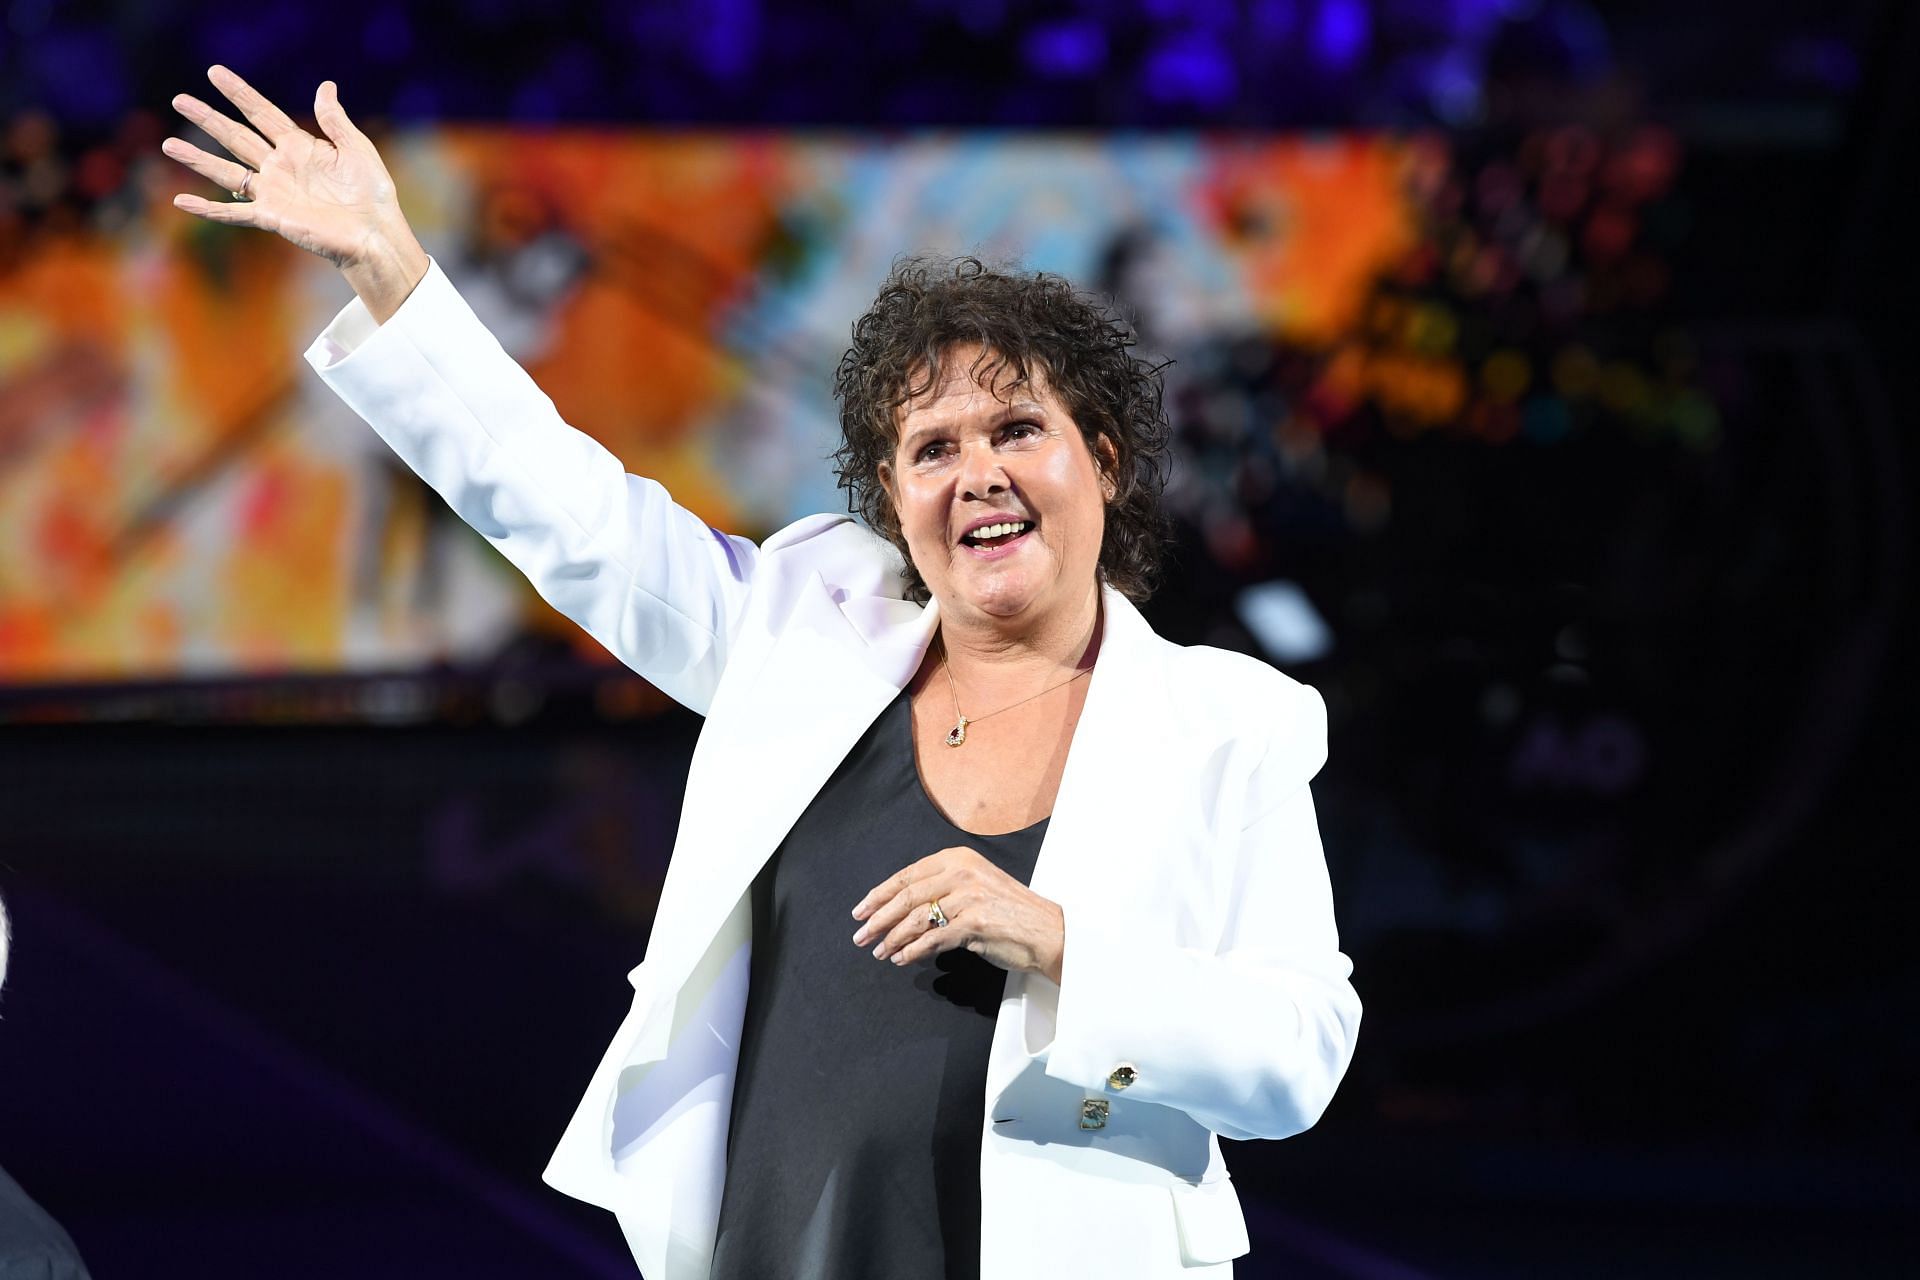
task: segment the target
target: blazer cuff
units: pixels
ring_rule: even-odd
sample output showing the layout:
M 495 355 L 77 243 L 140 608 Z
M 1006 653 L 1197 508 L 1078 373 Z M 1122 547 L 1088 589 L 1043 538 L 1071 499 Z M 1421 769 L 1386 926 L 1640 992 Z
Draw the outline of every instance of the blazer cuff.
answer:
M 446 306 L 446 294 L 454 294 L 453 286 L 434 259 L 429 256 L 429 269 L 385 327 L 376 321 L 357 295 L 345 305 L 305 351 L 304 356 L 314 371 L 324 374 L 336 368 L 385 329 L 400 323 L 409 311 L 431 311 L 437 305 Z
M 1143 1021 L 1137 977 L 1141 967 L 1154 964 L 1137 941 L 1110 933 L 1083 917 L 1069 918 L 1059 986 L 1038 975 L 1029 979 L 1023 1025 L 1024 1047 L 1030 1058 L 1043 1064 L 1046 1074 L 1089 1090 L 1115 1092 L 1110 1083 L 1117 1068 L 1137 1065 L 1134 1056 L 1147 1046 L 1126 1042 L 1140 1033 Z

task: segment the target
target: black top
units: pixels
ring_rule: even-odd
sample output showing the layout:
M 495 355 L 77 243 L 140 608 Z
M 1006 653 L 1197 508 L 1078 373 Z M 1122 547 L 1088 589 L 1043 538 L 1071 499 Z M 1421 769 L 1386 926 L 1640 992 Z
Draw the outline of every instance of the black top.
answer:
M 973 836 L 947 820 L 927 796 L 915 766 L 909 706 L 904 692 L 875 721 L 799 819 L 754 882 L 751 970 L 713 1269 L 714 1280 L 896 1277 L 974 1279 L 980 1267 L 979 1163 L 986 1068 L 1005 972 L 961 947 L 903 969 L 850 942 L 859 925 L 849 913 L 867 891 L 915 861 L 948 846 L 969 846 L 1024 883 L 1030 879 L 1047 821 L 1004 836 Z

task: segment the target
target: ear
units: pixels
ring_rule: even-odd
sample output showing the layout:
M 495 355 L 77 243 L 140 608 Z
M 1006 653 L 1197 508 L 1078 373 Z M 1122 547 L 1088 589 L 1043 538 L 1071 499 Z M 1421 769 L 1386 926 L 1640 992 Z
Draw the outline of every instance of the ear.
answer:
M 893 526 L 897 529 L 899 525 L 898 515 L 899 505 L 893 463 L 883 460 L 876 465 L 875 474 L 878 483 L 885 497 L 888 509 L 887 514 Z
M 1100 476 L 1102 488 L 1107 501 L 1112 502 L 1117 495 L 1119 464 L 1118 451 L 1110 436 L 1104 432 L 1099 432 L 1094 443 L 1094 457 Z

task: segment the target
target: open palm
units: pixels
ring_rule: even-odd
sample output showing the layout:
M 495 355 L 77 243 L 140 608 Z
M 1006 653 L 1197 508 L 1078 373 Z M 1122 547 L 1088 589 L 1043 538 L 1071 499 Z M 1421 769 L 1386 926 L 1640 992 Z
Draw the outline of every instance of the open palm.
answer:
M 187 193 L 174 197 L 175 207 L 211 221 L 267 230 L 344 268 L 362 260 L 376 242 L 404 227 L 392 179 L 372 142 L 346 117 L 332 81 L 321 84 L 315 99 L 315 120 L 324 137 L 311 135 L 233 72 L 217 65 L 209 70 L 209 80 L 254 126 L 246 127 L 190 95 L 180 94 L 172 102 L 178 112 L 217 141 L 234 159 L 216 156 L 180 139 L 168 138 L 161 147 L 166 155 L 239 197 L 232 202 L 214 202 Z

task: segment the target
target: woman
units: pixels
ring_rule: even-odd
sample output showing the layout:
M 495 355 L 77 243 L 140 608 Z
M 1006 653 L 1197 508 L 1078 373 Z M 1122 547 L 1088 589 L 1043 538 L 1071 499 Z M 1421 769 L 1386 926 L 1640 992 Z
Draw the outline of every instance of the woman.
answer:
M 837 516 L 808 517 L 756 545 L 709 529 L 560 418 L 478 322 L 409 232 L 378 154 L 322 84 L 313 137 L 229 71 L 210 75 L 252 129 L 182 95 L 175 106 L 232 154 L 230 160 L 169 139 L 165 153 L 234 194 L 232 203 L 179 195 L 176 206 L 210 220 L 271 230 L 337 264 L 358 295 L 307 353 L 320 375 L 556 605 L 653 682 L 707 718 L 689 774 L 681 828 L 632 1004 L 545 1175 L 559 1189 L 614 1210 L 645 1276 L 1226 1274 L 1248 1240 L 1215 1137 L 1287 1137 L 1316 1121 L 1349 1061 L 1360 1012 L 1336 934 L 1307 782 L 1324 759 L 1324 714 L 1317 695 L 1249 658 L 1160 641 L 1132 606 L 1152 575 L 1165 430 L 1155 374 L 1130 355 L 1128 335 L 1056 280 L 907 264 L 888 281 L 841 367 L 842 478 L 871 527 Z

